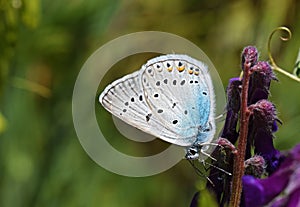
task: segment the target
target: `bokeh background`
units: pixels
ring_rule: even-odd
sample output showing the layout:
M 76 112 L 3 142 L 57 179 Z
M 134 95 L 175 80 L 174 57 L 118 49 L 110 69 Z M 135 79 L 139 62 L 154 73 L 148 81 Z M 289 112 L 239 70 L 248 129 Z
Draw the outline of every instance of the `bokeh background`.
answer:
M 179 35 L 195 43 L 208 55 L 218 70 L 225 87 L 229 78 L 238 76 L 240 72 L 240 54 L 243 47 L 255 44 L 260 51 L 260 60 L 267 60 L 267 42 L 269 34 L 278 26 L 289 26 L 294 36 L 289 42 L 281 42 L 276 34 L 272 42 L 272 52 L 278 65 L 292 72 L 297 56 L 300 44 L 300 2 L 295 0 L 263 0 L 259 1 L 247 0 L 226 1 L 216 0 L 170 0 L 160 1 L 146 0 L 142 1 L 132 0 L 0 0 L 0 169 L 0 206 L 123 206 L 188 206 L 194 194 L 204 181 L 195 174 L 191 166 L 184 160 L 171 169 L 158 175 L 144 178 L 132 178 L 120 176 L 107 171 L 99 166 L 91 160 L 80 145 L 73 126 L 71 109 L 72 92 L 77 75 L 87 58 L 99 47 L 109 41 L 122 35 L 134 32 L 149 30 L 165 31 Z M 300 84 L 278 73 L 279 82 L 272 83 L 271 92 L 271 99 L 277 106 L 279 117 L 283 123 L 276 135 L 275 144 L 278 149 L 285 150 L 299 142 L 300 104 Z M 114 131 L 114 126 L 109 122 L 101 128 L 114 134 L 113 142 L 124 151 L 137 147 L 133 143 L 122 141 L 123 137 Z M 126 68 L 119 67 L 118 71 L 122 71 L 123 75 L 138 68 L 146 60 L 137 56 L 126 63 Z M 139 151 L 148 150 L 147 153 L 155 153 L 164 143 L 158 141 L 149 145 L 139 146 Z M 107 83 L 121 75 L 115 72 L 116 76 L 110 75 Z M 103 110 L 98 104 L 95 112 Z M 105 117 L 111 117 L 106 112 Z M 103 89 L 105 82 L 99 89 Z

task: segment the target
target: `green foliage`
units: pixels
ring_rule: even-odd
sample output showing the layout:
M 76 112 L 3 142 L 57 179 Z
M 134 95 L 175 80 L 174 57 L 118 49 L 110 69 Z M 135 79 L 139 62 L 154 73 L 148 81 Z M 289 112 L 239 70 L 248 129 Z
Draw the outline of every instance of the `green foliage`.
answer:
M 123 206 L 188 206 L 196 190 L 195 181 L 200 179 L 195 174 L 192 167 L 183 161 L 167 172 L 147 178 L 129 178 L 115 175 L 101 168 L 89 158 L 79 143 L 72 122 L 71 101 L 74 83 L 82 65 L 91 53 L 108 41 L 127 33 L 148 30 L 158 30 L 178 34 L 192 41 L 205 51 L 218 70 L 225 86 L 230 77 L 238 76 L 239 70 L 240 49 L 249 44 L 256 45 L 262 53 L 262 60 L 267 58 L 266 44 L 268 36 L 273 29 L 281 25 L 288 25 L 293 33 L 293 38 L 290 42 L 284 43 L 275 40 L 272 46 L 275 59 L 279 66 L 292 68 L 296 58 L 299 46 L 300 29 L 297 25 L 300 17 L 299 2 L 275 0 L 254 1 L 248 0 L 227 2 L 223 1 L 171 0 L 163 2 L 158 1 L 84 0 L 65 1 L 53 0 L 0 0 L 0 137 L 0 206 Z M 300 118 L 300 97 L 296 93 L 299 89 L 299 84 L 279 74 L 280 83 L 271 85 L 272 100 L 278 108 L 280 118 L 284 123 L 276 134 L 275 142 L 279 149 L 288 149 L 298 141 L 298 125 Z M 111 124 L 105 123 L 106 132 L 114 131 L 114 143 L 119 143 L 121 148 L 130 149 L 134 147 L 115 131 Z M 143 62 L 127 61 L 126 71 L 138 69 Z M 200 203 L 206 204 L 210 199 L 207 193 L 203 191 Z M 111 81 L 120 75 L 122 64 L 114 74 L 108 74 Z M 151 148 L 146 144 L 137 148 L 152 153 Z M 96 104 L 95 113 L 99 114 L 100 106 Z
M 204 189 L 200 191 L 200 195 L 202 196 L 199 197 L 198 204 L 199 207 L 207 206 L 212 207 L 217 207 L 218 205 L 214 197 L 210 194 L 208 190 Z
M 6 120 L 2 113 L 0 111 L 0 135 L 5 131 L 6 127 Z
M 6 0 L 0 0 L 0 15 L 1 19 L 0 26 L 0 34 L 1 38 L 0 49 L 1 47 L 0 54 L 0 80 L 3 85 L 9 72 L 9 68 L 11 59 L 15 53 L 15 47 L 17 43 L 19 34 L 18 32 L 21 26 L 25 26 L 32 29 L 36 28 L 39 22 L 40 18 L 40 0 L 14 0 L 10 1 Z M 0 91 L 2 87 L 0 84 Z

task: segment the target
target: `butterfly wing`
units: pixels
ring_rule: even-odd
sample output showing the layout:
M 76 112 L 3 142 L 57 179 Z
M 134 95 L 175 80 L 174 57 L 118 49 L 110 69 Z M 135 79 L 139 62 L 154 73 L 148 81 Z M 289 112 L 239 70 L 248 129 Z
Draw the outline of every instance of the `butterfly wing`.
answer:
M 193 144 L 197 139 L 200 143 L 210 141 L 215 133 L 214 114 L 214 93 L 211 80 L 206 65 L 185 55 L 165 55 L 149 61 L 144 67 L 142 75 L 142 85 L 147 103 L 153 114 L 161 122 L 174 133 L 174 138 L 160 137 L 162 139 L 169 142 L 180 145 Z
M 151 110 L 147 104 L 141 84 L 140 77 L 141 70 L 125 76 L 115 81 L 106 87 L 99 97 L 99 101 L 105 109 L 115 116 L 127 123 L 141 130 L 159 138 L 163 137 L 167 137 L 174 138 L 174 135 L 170 129 L 166 128 L 162 122 L 155 117 L 153 115 Z
M 113 82 L 112 84 L 108 85 L 99 98 L 100 103 L 111 113 L 127 123 L 139 129 L 168 142 L 182 146 L 191 146 L 197 139 L 201 142 L 205 142 L 207 138 L 199 136 L 199 131 L 209 123 L 212 122 L 212 129 L 210 133 L 214 134 L 214 95 L 211 81 L 205 65 L 202 63 L 184 55 L 165 55 L 148 61 L 142 68 L 142 69 Z

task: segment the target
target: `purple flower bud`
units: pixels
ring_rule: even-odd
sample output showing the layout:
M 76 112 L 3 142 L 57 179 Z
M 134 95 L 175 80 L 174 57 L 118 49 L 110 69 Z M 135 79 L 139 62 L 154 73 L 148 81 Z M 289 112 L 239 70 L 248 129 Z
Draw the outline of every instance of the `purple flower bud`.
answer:
M 229 149 L 229 152 L 233 154 L 237 154 L 237 150 L 235 146 L 228 140 L 225 138 L 220 137 L 217 141 L 217 143 L 221 148 L 225 149 Z
M 231 78 L 229 82 L 227 89 L 227 98 L 228 102 L 227 107 L 227 112 L 225 124 L 223 130 L 221 137 L 227 138 L 231 143 L 235 143 L 238 137 L 237 126 L 239 116 L 239 112 L 241 103 L 240 97 L 241 89 L 242 82 L 241 82 L 240 78 Z
M 245 166 L 245 174 L 260 178 L 265 172 L 265 161 L 263 157 L 258 155 L 256 155 L 248 159 L 244 162 Z
M 275 106 L 267 100 L 261 100 L 254 104 L 249 106 L 249 110 L 253 111 L 250 120 L 248 138 L 249 143 L 254 146 L 254 150 L 255 154 L 258 154 L 264 157 L 267 165 L 267 169 L 266 169 L 268 173 L 272 173 L 277 167 L 279 163 L 279 151 L 274 148 L 273 141 L 273 132 L 274 126 L 273 128 L 274 123 L 277 119 L 276 110 Z
M 269 98 L 268 97 L 271 80 L 276 80 L 276 78 L 271 67 L 268 62 L 262 61 L 256 63 L 252 68 L 253 73 L 252 73 L 249 84 L 249 98 L 248 102 L 249 104 L 253 104 L 260 100 Z
M 273 103 L 265 99 L 259 101 L 255 104 L 249 106 L 249 110 L 251 110 L 253 114 L 253 121 L 257 126 L 258 127 L 263 127 L 267 129 L 268 131 L 272 132 L 273 130 L 273 123 L 278 119 L 276 113 L 276 109 Z
M 227 106 L 227 110 L 229 111 L 231 110 L 237 113 L 240 109 L 241 101 L 240 99 L 242 82 L 239 77 L 234 77 L 236 78 L 231 78 L 229 81 L 229 83 L 226 90 L 227 94 L 228 103 Z
M 260 179 L 247 175 L 243 176 L 243 188 L 245 203 L 245 207 L 252 206 L 263 206 L 267 205 L 272 207 L 279 206 L 285 206 L 289 207 L 296 206 L 300 206 L 300 181 L 299 183 L 300 175 L 300 144 L 297 144 L 288 154 L 285 159 L 276 171 L 269 177 L 265 179 Z
M 244 65 L 246 64 L 250 64 L 250 68 L 251 67 L 256 64 L 256 63 L 258 59 L 258 52 L 256 48 L 257 47 L 252 46 L 248 46 L 246 47 L 245 47 L 242 53 L 242 59 L 241 64 L 243 71 L 244 69 Z

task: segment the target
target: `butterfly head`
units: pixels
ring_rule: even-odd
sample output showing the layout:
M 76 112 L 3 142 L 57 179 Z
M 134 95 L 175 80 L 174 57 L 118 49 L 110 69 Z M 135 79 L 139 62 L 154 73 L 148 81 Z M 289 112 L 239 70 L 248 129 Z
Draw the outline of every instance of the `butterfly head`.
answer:
M 199 155 L 201 146 L 197 145 L 192 145 L 192 146 L 188 148 L 186 153 L 185 158 L 188 160 L 195 160 L 199 159 Z

